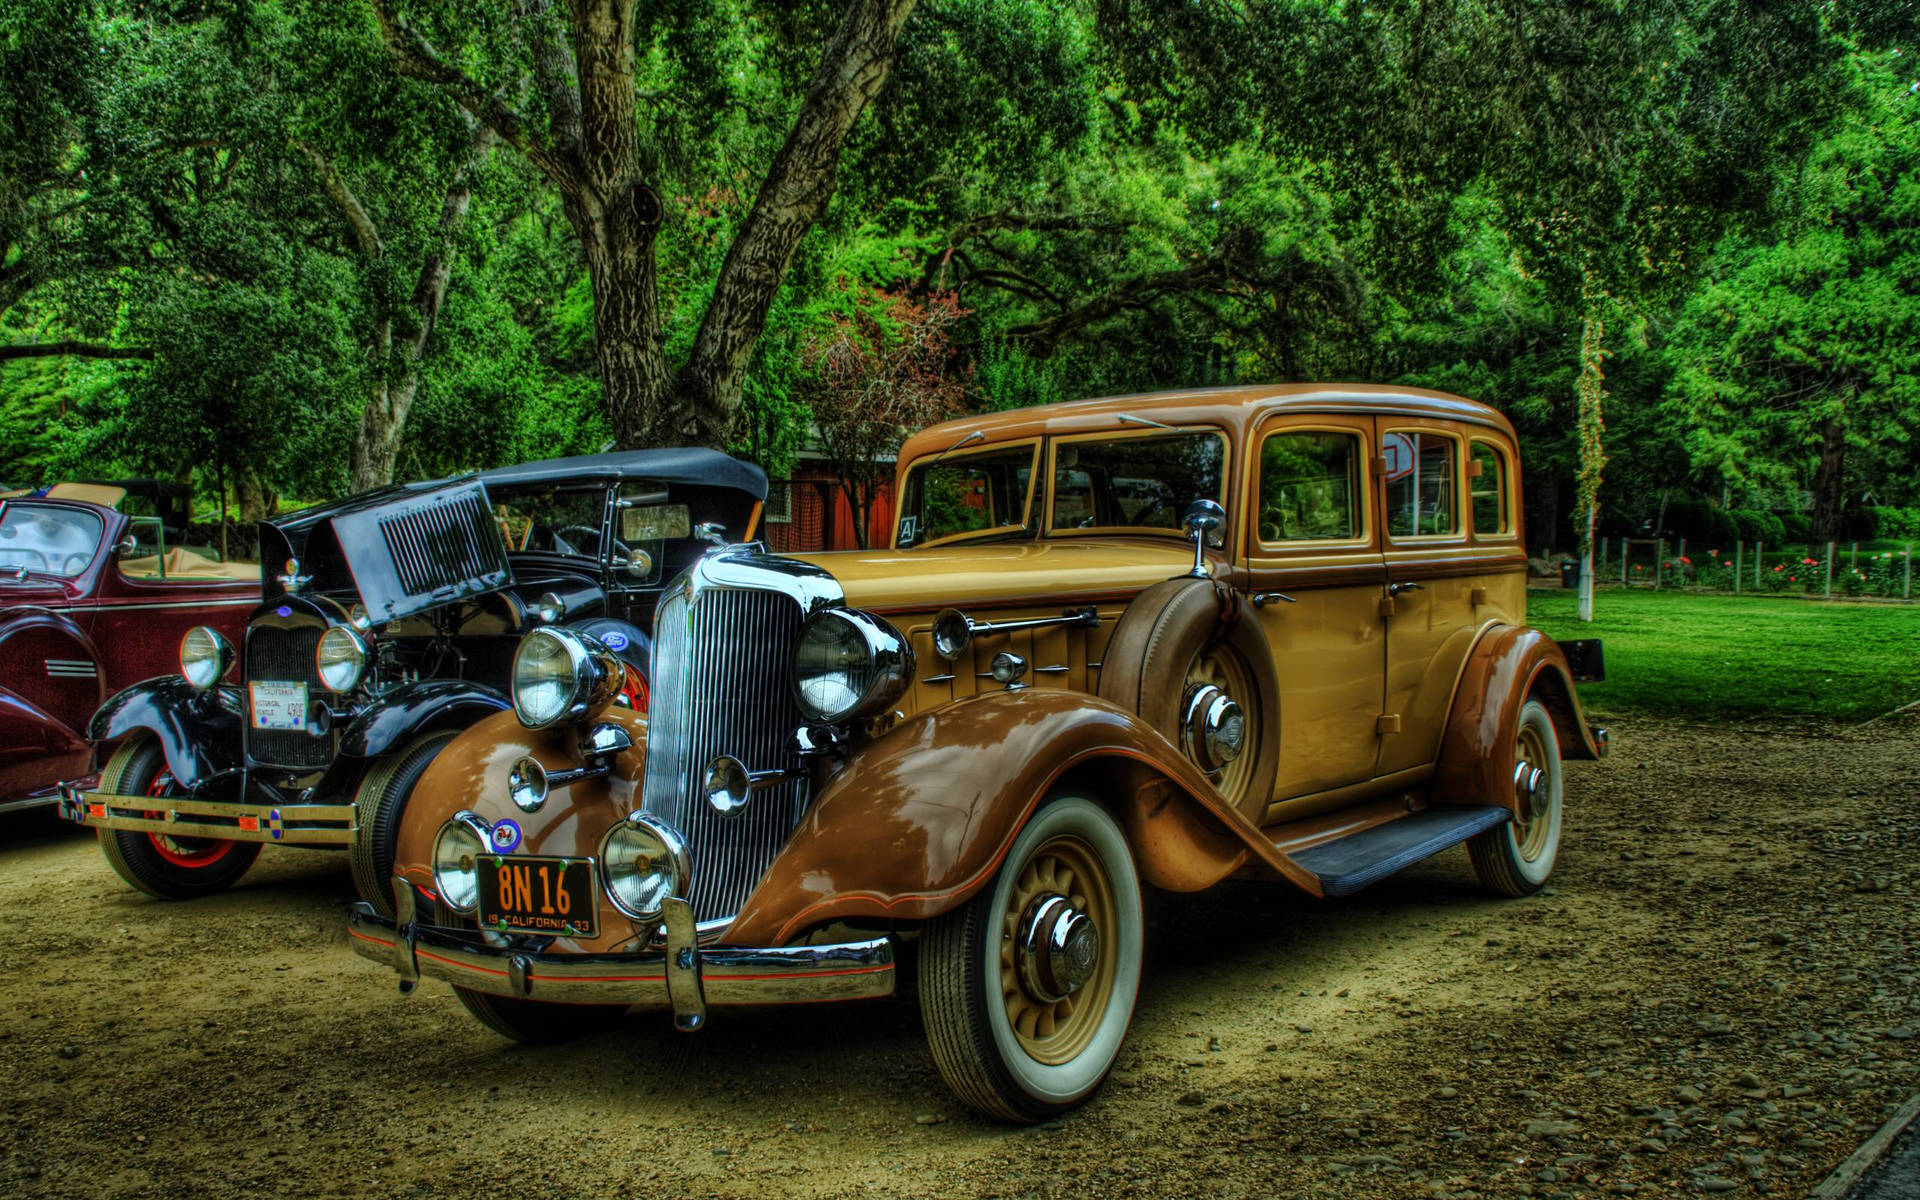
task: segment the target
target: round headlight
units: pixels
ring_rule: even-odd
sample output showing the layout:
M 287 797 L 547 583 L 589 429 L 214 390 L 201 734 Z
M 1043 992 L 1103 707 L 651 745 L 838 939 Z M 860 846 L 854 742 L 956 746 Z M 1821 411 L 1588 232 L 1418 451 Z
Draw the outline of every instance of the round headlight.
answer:
M 658 919 L 668 898 L 685 895 L 691 876 L 690 860 L 684 839 L 671 827 L 647 814 L 636 814 L 613 826 L 600 844 L 600 856 L 605 887 L 616 908 L 635 920 L 648 921 Z
M 912 677 L 914 659 L 909 645 L 890 624 L 865 612 L 849 609 L 828 609 L 813 616 L 804 626 L 796 646 L 794 679 L 799 707 L 808 720 L 831 724 L 875 714 L 899 696 Z
M 234 659 L 234 650 L 230 643 L 217 632 L 207 626 L 194 626 L 182 636 L 179 652 L 182 676 L 195 688 L 203 690 L 212 686 L 228 672 Z
M 595 705 L 611 698 L 613 688 L 624 679 L 624 670 L 615 671 L 613 654 L 596 639 L 567 628 L 542 628 L 524 636 L 515 655 L 512 672 L 512 694 L 516 712 L 523 726 L 537 730 L 564 720 L 586 717 Z
M 440 899 L 456 912 L 469 915 L 476 910 L 478 895 L 478 860 L 488 847 L 488 832 L 477 816 L 469 812 L 462 812 L 443 825 L 436 838 L 433 849 L 433 875 Z
M 351 627 L 335 625 L 326 630 L 319 639 L 315 654 L 316 670 L 323 685 L 332 692 L 349 692 L 360 682 L 365 670 L 367 659 L 367 646 L 363 639 Z

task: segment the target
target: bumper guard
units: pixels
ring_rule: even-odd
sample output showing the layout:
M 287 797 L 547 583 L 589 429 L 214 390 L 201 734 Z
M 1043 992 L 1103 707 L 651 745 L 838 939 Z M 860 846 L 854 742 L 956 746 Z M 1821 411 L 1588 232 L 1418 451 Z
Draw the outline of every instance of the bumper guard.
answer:
M 895 989 L 894 949 L 888 938 L 833 944 L 774 948 L 698 947 L 691 907 L 681 898 L 667 901 L 665 915 L 666 948 L 629 954 L 549 955 L 516 945 L 497 933 L 424 925 L 418 920 L 414 890 L 405 884 L 396 888 L 398 920 L 387 920 L 362 901 L 353 905 L 349 917 L 350 944 L 359 955 L 395 968 L 403 994 L 424 977 L 491 994 L 563 1003 L 617 1004 L 674 1011 L 676 1027 L 689 1033 L 705 1026 L 707 1006 L 769 1005 L 866 999 L 892 995 Z
M 357 824 L 354 806 L 295 804 L 281 806 L 243 804 L 182 796 L 168 797 L 131 796 L 83 790 L 63 783 L 57 812 L 62 819 L 95 828 L 276 844 L 350 846 L 354 840 Z

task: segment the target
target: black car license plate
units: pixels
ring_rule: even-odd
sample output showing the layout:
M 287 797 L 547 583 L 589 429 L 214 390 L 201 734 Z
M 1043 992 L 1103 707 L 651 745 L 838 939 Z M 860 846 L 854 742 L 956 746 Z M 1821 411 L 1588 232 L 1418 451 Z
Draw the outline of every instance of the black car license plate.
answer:
M 584 937 L 597 935 L 597 913 L 592 860 L 553 857 L 483 855 L 478 862 L 478 917 L 484 928 Z

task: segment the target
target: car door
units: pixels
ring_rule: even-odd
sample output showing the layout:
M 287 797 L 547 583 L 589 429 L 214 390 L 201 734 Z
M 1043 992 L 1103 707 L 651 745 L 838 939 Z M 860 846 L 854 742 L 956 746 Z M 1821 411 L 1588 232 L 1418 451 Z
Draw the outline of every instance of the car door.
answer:
M 1248 465 L 1247 567 L 1258 618 L 1272 654 L 1279 689 L 1281 756 L 1269 821 L 1300 818 L 1340 801 L 1327 793 L 1371 778 L 1376 763 L 1385 651 L 1380 605 L 1386 575 L 1379 543 L 1376 491 L 1369 481 L 1375 422 L 1365 416 L 1303 414 L 1272 417 L 1257 429 Z
M 1465 520 L 1467 428 L 1451 421 L 1381 418 L 1378 422 L 1382 468 L 1379 485 L 1388 601 L 1386 612 L 1386 676 L 1377 774 L 1382 776 L 1426 766 L 1434 760 L 1458 672 L 1477 631 L 1477 551 L 1470 542 Z

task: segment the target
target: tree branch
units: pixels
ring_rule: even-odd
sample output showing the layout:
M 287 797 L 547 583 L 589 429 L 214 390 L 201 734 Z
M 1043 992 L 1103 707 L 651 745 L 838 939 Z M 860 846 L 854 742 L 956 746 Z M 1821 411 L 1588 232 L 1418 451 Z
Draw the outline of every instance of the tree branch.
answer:
M 423 35 L 395 14 L 392 0 L 370 0 L 385 41 L 398 73 L 447 89 L 456 102 L 494 130 L 502 140 L 515 147 L 563 192 L 577 192 L 582 181 L 575 159 L 555 149 L 529 127 L 525 119 L 465 73 L 444 61 Z
M 365 258 L 373 262 L 384 258 L 385 249 L 375 224 L 331 161 L 316 146 L 296 137 L 291 143 L 305 153 L 315 166 L 323 189 L 348 222 Z
M 0 361 L 33 358 L 63 356 L 121 360 L 153 360 L 155 351 L 148 347 L 118 347 L 73 341 L 0 345 Z
M 854 0 L 826 48 L 790 132 L 770 168 L 749 215 L 729 251 L 698 334 L 685 376 L 703 421 L 722 431 L 731 426 L 731 409 L 738 405 L 740 379 L 799 241 L 823 213 L 836 187 L 838 159 L 848 133 L 888 78 L 902 27 L 915 8 L 915 0 Z

